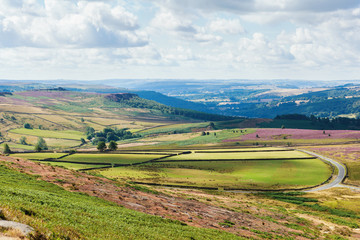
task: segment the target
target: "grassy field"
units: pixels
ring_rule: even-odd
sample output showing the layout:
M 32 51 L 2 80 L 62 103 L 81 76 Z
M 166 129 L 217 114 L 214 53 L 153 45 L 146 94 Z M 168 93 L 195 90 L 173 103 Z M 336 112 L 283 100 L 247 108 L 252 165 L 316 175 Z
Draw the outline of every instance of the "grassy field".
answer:
M 56 131 L 47 130 L 35 129 L 29 129 L 22 128 L 18 129 L 14 129 L 9 132 L 20 134 L 23 135 L 28 135 L 49 138 L 69 139 L 74 140 L 79 140 L 82 138 L 86 138 L 85 134 L 79 131 L 74 130 Z
M 136 167 L 116 168 L 101 171 L 102 175 L 123 180 L 131 180 L 163 184 L 192 186 L 207 187 L 247 188 L 285 188 L 311 186 L 319 184 L 326 180 L 330 176 L 331 172 L 329 167 L 318 159 L 306 160 L 300 159 L 291 161 L 283 160 L 254 161 L 238 162 L 229 161 L 217 162 L 210 161 L 198 162 L 153 163 Z
M 140 134 L 145 135 L 163 133 L 167 133 L 177 131 L 175 132 L 182 133 L 187 133 L 193 131 L 190 129 L 199 128 L 205 128 L 209 126 L 209 122 L 203 122 L 199 123 L 195 123 L 179 124 L 175 124 L 157 127 L 147 129 L 140 131 L 137 132 Z
M 11 143 L 7 142 L 6 142 L 12 151 L 15 150 L 33 150 L 34 148 L 34 146 L 26 145 L 18 144 L 10 142 Z M 0 144 L 0 148 L 3 149 L 3 145 L 6 143 L 2 143 L 4 144 Z
M 67 161 L 83 163 L 85 162 L 88 163 L 94 163 L 94 162 L 98 163 L 119 164 L 130 164 L 147 161 L 150 160 L 161 157 L 161 155 L 141 154 L 74 154 L 69 156 L 62 159 L 63 161 Z
M 17 158 L 28 159 L 34 159 L 39 160 L 49 158 L 58 158 L 63 156 L 67 154 L 65 153 L 18 153 L 14 154 L 11 154 L 11 157 Z
M 109 165 L 103 164 L 105 165 L 100 165 L 82 164 L 74 163 L 58 162 L 54 162 L 48 161 L 50 162 L 44 161 L 42 161 L 42 163 L 51 165 L 56 166 L 63 167 L 68 169 L 77 170 L 93 168 L 109 167 Z
M 256 151 L 252 152 L 240 152 L 232 153 L 234 152 L 226 153 L 204 153 L 198 152 L 190 154 L 185 154 L 166 158 L 166 160 L 175 160 L 179 161 L 180 160 L 184 161 L 189 160 L 219 160 L 240 159 L 238 160 L 245 159 L 266 159 L 289 158 L 307 158 L 311 156 L 302 152 L 294 151 L 285 151 L 265 152 Z
M 8 211 L 12 212 L 13 217 L 18 221 L 29 225 L 43 233 L 47 233 L 53 239 L 94 239 L 98 240 L 105 239 L 242 239 L 229 233 L 206 229 L 187 226 L 174 221 L 133 211 L 101 199 L 78 193 L 69 192 L 58 186 L 39 180 L 35 177 L 17 172 L 1 165 L 0 168 L 0 207 Z

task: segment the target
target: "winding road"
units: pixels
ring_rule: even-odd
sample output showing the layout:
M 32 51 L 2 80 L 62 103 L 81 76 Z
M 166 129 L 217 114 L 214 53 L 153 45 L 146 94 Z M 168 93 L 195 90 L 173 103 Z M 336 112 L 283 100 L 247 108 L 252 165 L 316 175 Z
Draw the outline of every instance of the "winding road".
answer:
M 311 152 L 311 151 L 297 149 L 300 151 L 316 157 L 324 161 L 328 162 L 336 168 L 337 168 L 338 172 L 336 178 L 332 181 L 328 183 L 312 189 L 304 191 L 307 192 L 312 192 L 324 190 L 335 187 L 345 187 L 354 190 L 359 190 L 360 192 L 360 188 L 351 186 L 343 185 L 342 182 L 346 176 L 346 168 L 341 164 L 334 160 L 316 153 Z

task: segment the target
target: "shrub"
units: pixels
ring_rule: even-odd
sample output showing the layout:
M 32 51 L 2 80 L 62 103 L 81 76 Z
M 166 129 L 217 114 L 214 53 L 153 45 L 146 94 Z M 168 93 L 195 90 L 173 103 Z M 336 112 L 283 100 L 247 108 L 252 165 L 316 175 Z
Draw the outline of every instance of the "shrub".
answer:
M 28 123 L 24 123 L 24 128 L 28 129 L 32 129 L 31 125 Z
M 19 140 L 20 144 L 25 145 L 27 145 L 26 138 L 27 137 L 22 136 Z

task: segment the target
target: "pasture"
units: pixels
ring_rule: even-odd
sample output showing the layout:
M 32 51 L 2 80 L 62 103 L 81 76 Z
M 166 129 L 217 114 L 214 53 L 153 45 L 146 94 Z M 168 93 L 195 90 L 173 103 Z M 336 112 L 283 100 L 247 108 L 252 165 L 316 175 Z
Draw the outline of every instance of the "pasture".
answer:
M 331 172 L 330 168 L 324 163 L 317 159 L 309 160 L 299 159 L 297 160 L 274 160 L 260 161 L 256 160 L 250 161 L 240 161 L 236 162 L 232 161 L 226 161 L 220 162 L 216 161 L 190 162 L 168 162 L 164 163 L 156 162 L 134 167 L 114 168 L 107 170 L 101 170 L 100 173 L 105 176 L 117 179 L 138 181 L 146 183 L 153 183 L 169 185 L 181 185 L 185 186 L 225 188 L 272 189 L 297 188 L 316 185 L 322 183 L 330 176 Z
M 153 154 L 85 154 L 79 153 L 81 154 L 74 154 L 66 157 L 62 159 L 63 161 L 74 162 L 81 164 L 82 163 L 95 163 L 116 164 L 132 164 L 137 163 L 144 162 L 161 157 L 162 155 Z
M 253 152 L 244 151 L 234 152 L 234 149 L 218 149 L 211 152 L 196 152 L 202 150 L 196 150 L 195 153 L 178 155 L 140 165 L 115 168 L 100 170 L 100 173 L 105 176 L 123 181 L 138 181 L 146 183 L 153 183 L 167 185 L 178 185 L 196 187 L 227 188 L 266 189 L 273 189 L 296 188 L 312 186 L 322 183 L 331 175 L 331 169 L 327 164 L 304 153 L 296 151 L 278 151 L 274 150 L 269 152 L 269 148 L 264 148 L 264 150 L 257 149 Z
M 51 130 L 31 129 L 20 128 L 16 129 L 10 130 L 10 132 L 23 135 L 27 135 L 40 137 L 47 138 L 55 138 L 64 139 L 75 140 L 79 140 L 82 138 L 86 138 L 85 134 L 82 132 L 74 130 L 55 131 Z
M 206 160 L 250 160 L 255 159 L 253 160 L 260 159 L 280 159 L 287 158 L 291 159 L 295 158 L 299 159 L 312 157 L 302 152 L 294 151 L 282 151 L 266 152 L 262 151 L 246 152 L 245 151 L 241 152 L 219 152 L 221 153 L 213 152 L 199 152 L 195 151 L 195 153 L 179 155 L 166 158 L 166 161 L 183 161 Z
M 40 153 L 19 153 L 11 154 L 11 157 L 17 158 L 28 159 L 28 160 L 31 159 L 40 160 L 50 158 L 58 158 L 67 155 L 67 153 L 47 153 L 49 152 L 44 153 L 38 152 Z
M 120 153 L 77 153 L 63 157 L 60 162 L 44 161 L 49 164 L 76 170 L 92 168 L 100 168 L 95 171 L 107 177 L 123 181 L 136 181 L 169 185 L 181 185 L 195 187 L 263 189 L 274 189 L 297 188 L 317 185 L 325 181 L 331 174 L 331 168 L 321 161 L 305 153 L 298 151 L 267 147 L 269 148 L 247 148 L 225 149 L 200 149 L 189 151 L 185 150 L 179 151 L 173 150 L 127 151 Z M 12 156 L 26 159 L 39 160 L 64 156 L 64 153 L 27 153 L 25 154 L 12 154 Z M 109 169 L 100 169 L 105 166 L 109 166 Z

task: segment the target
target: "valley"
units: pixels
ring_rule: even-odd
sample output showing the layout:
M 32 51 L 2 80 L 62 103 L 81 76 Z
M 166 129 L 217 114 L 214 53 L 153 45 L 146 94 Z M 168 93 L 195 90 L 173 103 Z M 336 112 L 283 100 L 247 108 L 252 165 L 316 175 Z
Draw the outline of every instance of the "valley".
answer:
M 170 107 L 130 94 L 115 95 L 66 91 L 49 90 L 17 92 L 0 97 L 1 148 L 9 147 L 10 151 L 0 157 L 1 207 L 5 220 L 16 220 L 29 225 L 35 229 L 32 236 L 41 239 L 149 239 L 210 239 L 241 239 L 245 238 L 262 239 L 355 239 L 360 236 L 359 184 L 357 151 L 360 134 L 359 130 L 344 130 L 328 129 L 329 125 L 321 121 L 290 115 L 275 119 L 258 119 L 224 116 Z M 303 150 L 329 157 L 346 166 L 346 177 L 342 182 L 353 188 L 341 185 L 319 191 L 317 187 L 325 186 L 338 176 L 338 169 L 331 164 Z M 97 223 L 90 228 L 83 228 L 93 222 Z M 12 235 L 5 229 L 2 234 Z M 117 147 L 109 149 L 112 142 Z M 106 148 L 99 148 L 102 141 Z

